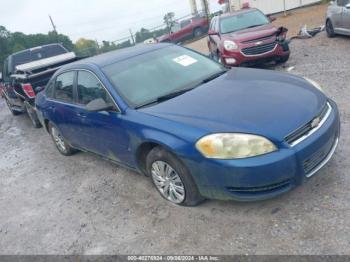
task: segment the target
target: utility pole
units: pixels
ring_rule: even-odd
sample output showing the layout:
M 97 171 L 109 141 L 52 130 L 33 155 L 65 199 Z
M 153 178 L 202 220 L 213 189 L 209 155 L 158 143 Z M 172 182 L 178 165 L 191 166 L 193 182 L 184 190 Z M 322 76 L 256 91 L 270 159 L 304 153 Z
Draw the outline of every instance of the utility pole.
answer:
M 49 18 L 51 22 L 52 28 L 53 26 L 53 31 L 57 34 L 58 34 L 56 28 L 56 27 L 51 16 L 49 14 Z
M 284 16 L 287 16 L 286 4 L 286 0 L 283 0 L 284 12 Z
M 100 46 L 96 38 L 95 41 L 97 49 L 97 54 L 101 53 L 100 52 Z
M 56 38 L 56 42 L 58 43 L 59 39 L 58 38 L 58 34 L 56 28 L 56 27 L 51 16 L 49 15 L 48 15 L 51 22 L 52 28 L 53 26 L 53 31 Z
M 190 4 L 191 10 L 192 15 L 194 15 L 198 14 L 197 3 L 196 5 L 196 0 L 189 0 Z
M 134 44 L 135 46 L 135 40 L 131 29 L 129 29 L 129 30 L 131 37 L 133 46 Z
M 209 4 L 207 0 L 202 0 L 202 7 L 205 12 L 206 15 L 209 20 L 210 11 L 209 10 Z

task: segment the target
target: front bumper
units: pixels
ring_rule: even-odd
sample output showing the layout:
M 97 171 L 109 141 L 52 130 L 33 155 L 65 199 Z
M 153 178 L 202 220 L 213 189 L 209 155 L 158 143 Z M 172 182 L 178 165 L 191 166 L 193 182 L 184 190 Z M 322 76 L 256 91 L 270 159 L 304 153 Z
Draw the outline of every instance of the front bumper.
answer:
M 207 159 L 195 160 L 183 159 L 192 174 L 200 192 L 205 197 L 211 199 L 248 201 L 261 200 L 271 198 L 286 192 L 301 184 L 318 171 L 330 160 L 338 144 L 340 131 L 340 123 L 338 110 L 336 104 L 330 101 L 332 107 L 332 111 L 326 122 L 318 130 L 305 140 L 292 147 L 285 143 L 281 145 L 278 151 L 261 156 L 237 160 L 221 160 Z M 313 164 L 311 170 L 308 168 L 311 162 Z
M 229 52 L 224 50 L 222 54 L 221 55 L 221 60 L 224 65 L 229 67 L 236 66 L 252 65 L 255 64 L 262 63 L 279 60 L 280 59 L 284 57 L 286 57 L 290 55 L 290 50 L 288 49 L 284 49 L 281 44 L 276 44 L 276 47 L 272 50 L 268 52 L 261 54 L 254 55 L 248 56 L 244 54 L 241 50 L 235 51 L 231 51 Z M 236 62 L 229 61 L 233 58 Z

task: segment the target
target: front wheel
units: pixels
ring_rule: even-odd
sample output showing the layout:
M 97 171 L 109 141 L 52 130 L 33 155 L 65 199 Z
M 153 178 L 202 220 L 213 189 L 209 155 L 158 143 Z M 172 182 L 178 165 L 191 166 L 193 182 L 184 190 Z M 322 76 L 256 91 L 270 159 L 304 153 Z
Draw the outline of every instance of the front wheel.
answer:
M 65 140 L 56 126 L 51 123 L 49 123 L 48 126 L 49 132 L 51 136 L 54 143 L 55 143 L 56 147 L 61 154 L 65 156 L 69 156 L 75 153 L 77 151 L 69 145 Z
M 154 185 L 161 195 L 162 197 L 171 202 L 178 205 L 189 206 L 193 206 L 197 205 L 205 199 L 200 194 L 194 181 L 186 167 L 172 154 L 160 147 L 156 147 L 147 155 L 146 163 L 147 171 L 151 178 Z
M 332 20 L 327 20 L 326 25 L 326 29 L 327 35 L 330 39 L 331 38 L 335 37 L 335 34 L 332 22 L 330 21 Z
M 286 56 L 281 57 L 275 62 L 280 63 L 286 63 L 289 59 L 290 55 L 288 55 Z

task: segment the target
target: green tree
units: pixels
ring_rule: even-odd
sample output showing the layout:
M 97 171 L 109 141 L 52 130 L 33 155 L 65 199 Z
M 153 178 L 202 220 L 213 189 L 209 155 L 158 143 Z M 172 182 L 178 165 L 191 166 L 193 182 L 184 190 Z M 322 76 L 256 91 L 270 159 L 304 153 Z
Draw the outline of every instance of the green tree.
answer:
M 174 20 L 175 14 L 174 12 L 170 12 L 166 14 L 163 18 L 165 24 L 168 32 L 170 32 L 173 25 L 174 25 L 175 21 Z
M 79 38 L 75 44 L 75 50 L 78 55 L 87 56 L 92 56 L 97 54 L 99 49 L 97 44 L 95 41 L 83 38 Z

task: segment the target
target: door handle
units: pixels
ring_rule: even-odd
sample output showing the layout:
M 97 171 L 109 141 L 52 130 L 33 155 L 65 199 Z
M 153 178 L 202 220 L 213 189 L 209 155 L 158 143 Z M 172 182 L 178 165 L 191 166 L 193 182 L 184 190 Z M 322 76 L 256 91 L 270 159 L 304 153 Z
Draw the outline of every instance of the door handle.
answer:
M 77 116 L 82 118 L 86 118 L 87 116 L 85 114 L 81 113 L 77 113 Z

